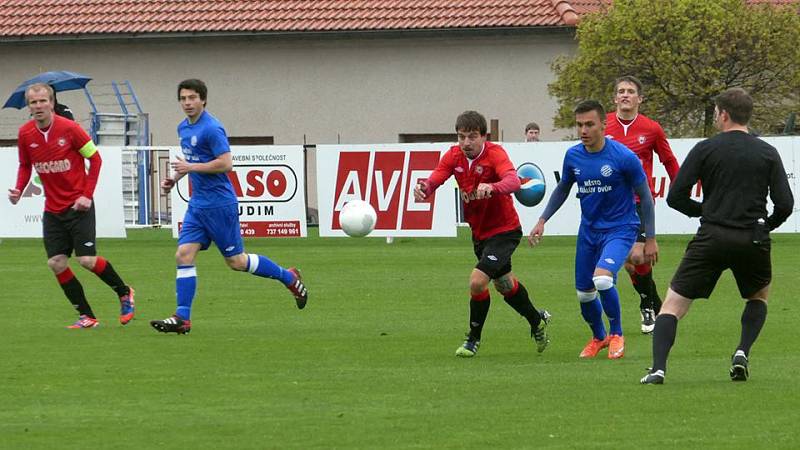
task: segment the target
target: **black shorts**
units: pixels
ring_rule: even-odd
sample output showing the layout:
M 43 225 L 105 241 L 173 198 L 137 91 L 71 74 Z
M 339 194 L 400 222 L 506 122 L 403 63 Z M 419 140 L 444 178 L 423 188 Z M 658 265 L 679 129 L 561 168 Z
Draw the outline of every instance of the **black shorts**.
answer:
M 497 279 L 510 272 L 512 267 L 511 260 L 512 255 L 518 246 L 522 236 L 521 228 L 511 231 L 498 234 L 483 240 L 477 240 L 473 239 L 474 253 L 478 259 L 478 263 L 475 267 L 488 275 L 491 279 Z
M 646 237 L 645 228 L 642 218 L 641 220 L 642 215 L 641 202 L 636 203 L 636 211 L 640 221 L 639 227 L 636 240 L 637 243 L 642 243 L 646 242 Z
M 82 212 L 76 211 L 71 208 L 61 213 L 56 214 L 45 211 L 43 215 L 43 240 L 48 259 L 56 255 L 62 255 L 71 256 L 73 249 L 76 256 L 96 256 L 96 225 L 94 204 L 89 210 Z
M 731 228 L 705 223 L 700 226 L 697 233 L 689 243 L 679 266 L 671 282 L 672 291 L 690 299 L 709 298 L 722 272 L 727 269 L 731 269 L 742 298 L 749 298 L 771 282 L 771 242 L 767 239 L 758 244 L 753 243 L 753 230 Z

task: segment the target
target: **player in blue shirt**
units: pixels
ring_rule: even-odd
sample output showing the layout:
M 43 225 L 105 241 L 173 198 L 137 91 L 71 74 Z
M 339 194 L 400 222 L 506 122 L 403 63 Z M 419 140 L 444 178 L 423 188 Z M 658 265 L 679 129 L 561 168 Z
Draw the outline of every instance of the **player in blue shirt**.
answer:
M 191 330 L 191 309 L 196 289 L 196 269 L 194 263 L 197 252 L 207 249 L 213 240 L 231 269 L 281 281 L 294 296 L 298 308 L 304 309 L 308 295 L 298 270 L 294 268 L 285 269 L 264 256 L 245 253 L 238 218 L 238 201 L 231 183 L 226 174 L 232 170 L 232 158 L 226 133 L 220 122 L 205 110 L 207 94 L 207 88 L 203 80 L 189 79 L 178 84 L 178 99 L 187 118 L 178 125 L 178 132 L 184 157 L 170 163 L 175 175 L 162 181 L 161 186 L 164 192 L 168 193 L 180 178 L 188 174 L 192 185 L 192 194 L 180 233 L 176 255 L 177 269 L 176 284 L 177 306 L 176 313 L 167 319 L 150 321 L 151 326 L 160 332 L 184 334 Z
M 582 142 L 570 148 L 565 155 L 561 178 L 536 226 L 530 231 L 529 242 L 531 246 L 538 245 L 544 232 L 544 224 L 563 205 L 573 184 L 577 183 L 581 209 L 581 219 L 576 246 L 575 281 L 583 318 L 590 326 L 593 336 L 580 354 L 581 358 L 594 358 L 601 349 L 608 347 L 610 360 L 624 356 L 624 340 L 622 331 L 619 295 L 615 287 L 616 275 L 624 263 L 636 239 L 640 221 L 636 211 L 634 192 L 640 196 L 646 238 L 644 252 L 646 261 L 655 265 L 659 251 L 655 238 L 654 206 L 645 172 L 635 153 L 623 145 L 604 136 L 606 114 L 600 102 L 589 100 L 579 104 L 575 109 L 577 130 Z M 602 315 L 604 311 L 608 318 L 610 331 L 607 335 Z

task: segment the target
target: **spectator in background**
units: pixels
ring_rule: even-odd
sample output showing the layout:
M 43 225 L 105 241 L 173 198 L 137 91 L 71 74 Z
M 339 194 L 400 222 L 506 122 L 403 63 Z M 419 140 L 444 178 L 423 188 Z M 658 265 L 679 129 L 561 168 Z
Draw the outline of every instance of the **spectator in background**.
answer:
M 530 123 L 526 125 L 525 132 L 525 142 L 536 142 L 540 141 L 540 128 L 538 124 L 534 122 L 530 122 Z
M 55 91 L 53 88 L 54 111 L 56 115 L 69 119 L 74 121 L 74 117 L 72 111 L 68 106 L 58 102 Z

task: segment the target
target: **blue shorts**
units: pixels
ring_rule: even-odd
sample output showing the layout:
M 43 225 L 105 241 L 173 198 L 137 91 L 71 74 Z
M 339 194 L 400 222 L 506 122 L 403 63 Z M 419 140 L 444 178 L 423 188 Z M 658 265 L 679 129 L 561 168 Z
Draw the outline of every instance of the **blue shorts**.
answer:
M 579 229 L 576 248 L 575 271 L 575 280 L 576 290 L 589 291 L 596 289 L 592 279 L 596 268 L 601 268 L 610 271 L 616 279 L 616 273 L 620 270 L 636 240 L 638 232 L 638 225 L 627 225 L 605 230 L 594 230 L 581 225 Z
M 245 252 L 241 236 L 238 212 L 238 205 L 233 204 L 214 208 L 194 208 L 190 205 L 187 210 L 179 236 L 178 245 L 190 243 L 197 243 L 201 245 L 201 250 L 207 250 L 212 240 L 216 245 L 224 257 L 229 257 Z

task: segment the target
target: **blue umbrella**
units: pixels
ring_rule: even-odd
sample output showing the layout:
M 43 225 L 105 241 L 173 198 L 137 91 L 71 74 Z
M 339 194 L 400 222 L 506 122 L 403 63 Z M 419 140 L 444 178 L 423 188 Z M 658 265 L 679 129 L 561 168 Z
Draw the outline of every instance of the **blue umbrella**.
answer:
M 82 74 L 68 71 L 52 71 L 40 74 L 24 82 L 16 88 L 6 102 L 3 108 L 12 108 L 21 109 L 26 106 L 25 93 L 27 87 L 33 84 L 40 83 L 50 84 L 56 92 L 80 89 L 84 87 L 92 78 Z

